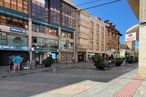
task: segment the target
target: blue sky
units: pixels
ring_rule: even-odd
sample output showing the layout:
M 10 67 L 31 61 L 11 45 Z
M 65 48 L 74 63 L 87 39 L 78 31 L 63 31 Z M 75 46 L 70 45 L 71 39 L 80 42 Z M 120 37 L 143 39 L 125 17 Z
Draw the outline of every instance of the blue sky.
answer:
M 124 35 L 121 38 L 121 43 L 125 43 L 125 38 L 126 30 L 133 25 L 137 23 L 138 23 L 138 21 L 135 15 L 129 5 L 127 1 L 128 0 L 122 0 L 122 1 L 115 3 L 99 7 L 87 10 L 88 12 L 94 16 L 100 17 L 103 20 L 110 20 L 110 22 L 112 22 L 115 26 L 116 24 L 116 28 Z M 97 0 L 97 2 L 91 3 L 87 5 L 79 6 L 81 8 L 86 8 L 92 6 L 93 6 L 104 3 L 113 1 L 115 0 L 99 0 L 99 1 Z M 76 5 L 81 4 L 87 2 L 96 1 L 94 0 L 72 0 Z

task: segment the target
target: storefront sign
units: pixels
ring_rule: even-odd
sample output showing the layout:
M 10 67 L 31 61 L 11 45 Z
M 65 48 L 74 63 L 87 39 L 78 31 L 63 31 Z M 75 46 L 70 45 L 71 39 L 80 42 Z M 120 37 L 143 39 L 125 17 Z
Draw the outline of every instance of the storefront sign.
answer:
M 22 33 L 26 33 L 28 31 L 21 28 L 16 28 L 3 25 L 0 25 L 0 30 L 6 32 L 13 32 Z
M 18 28 L 10 28 L 10 31 L 13 32 L 26 33 L 26 30 L 25 30 Z
M 20 47 L 10 46 L 0 45 L 0 50 L 9 50 L 22 51 L 28 51 L 29 50 L 28 47 Z

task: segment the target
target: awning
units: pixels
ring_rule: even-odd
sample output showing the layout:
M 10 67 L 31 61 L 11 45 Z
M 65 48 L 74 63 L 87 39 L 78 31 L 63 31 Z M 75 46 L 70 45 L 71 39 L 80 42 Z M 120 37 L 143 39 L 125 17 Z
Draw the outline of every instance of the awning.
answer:
M 137 24 L 129 28 L 126 32 L 129 33 L 135 32 L 139 32 L 139 24 Z

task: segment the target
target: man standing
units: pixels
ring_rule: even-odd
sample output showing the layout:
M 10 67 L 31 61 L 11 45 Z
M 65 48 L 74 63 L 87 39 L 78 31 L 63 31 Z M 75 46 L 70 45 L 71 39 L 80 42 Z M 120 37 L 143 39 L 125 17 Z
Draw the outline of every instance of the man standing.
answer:
M 15 56 L 13 59 L 14 66 L 13 69 L 14 74 L 15 73 L 17 69 L 19 72 L 20 68 L 20 65 L 22 61 L 22 58 L 18 55 L 19 56 Z

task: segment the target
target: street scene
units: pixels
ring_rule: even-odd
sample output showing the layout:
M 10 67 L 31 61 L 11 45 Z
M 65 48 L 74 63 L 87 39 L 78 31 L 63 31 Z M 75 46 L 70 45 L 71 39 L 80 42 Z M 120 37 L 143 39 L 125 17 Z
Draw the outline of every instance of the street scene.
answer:
M 146 97 L 146 59 L 146 51 L 145 53 L 146 45 L 146 0 L 0 0 L 0 97 Z

